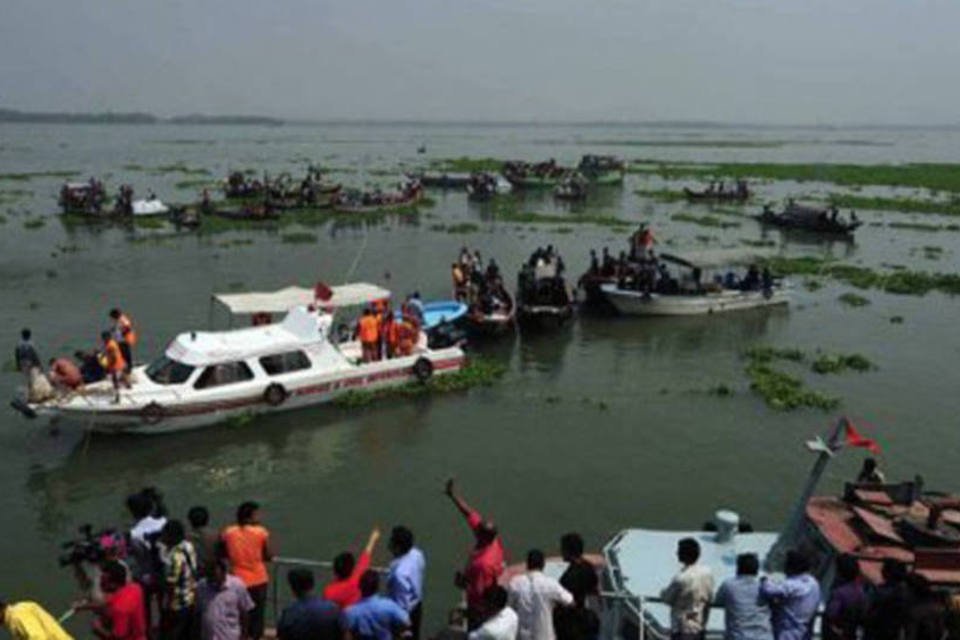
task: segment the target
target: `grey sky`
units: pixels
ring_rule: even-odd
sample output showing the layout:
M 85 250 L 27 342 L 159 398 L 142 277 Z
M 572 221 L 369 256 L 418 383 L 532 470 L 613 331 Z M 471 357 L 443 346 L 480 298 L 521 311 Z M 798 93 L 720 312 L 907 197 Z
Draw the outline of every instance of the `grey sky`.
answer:
M 450 119 L 512 120 L 651 119 L 802 123 L 957 123 L 960 4 L 954 0 L 471 0 L 0 0 L 0 106 L 42 110 L 142 110 L 164 115 L 195 112 L 259 114 L 305 118 Z

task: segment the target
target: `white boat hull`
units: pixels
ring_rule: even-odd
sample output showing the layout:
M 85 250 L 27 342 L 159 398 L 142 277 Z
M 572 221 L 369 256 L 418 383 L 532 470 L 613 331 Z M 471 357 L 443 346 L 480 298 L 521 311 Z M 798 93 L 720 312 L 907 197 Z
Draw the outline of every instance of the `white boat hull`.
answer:
M 614 284 L 605 284 L 600 287 L 603 295 L 621 314 L 645 316 L 670 316 L 703 315 L 736 311 L 787 304 L 789 300 L 788 291 L 782 287 L 777 287 L 768 292 L 727 290 L 699 295 L 665 295 L 654 293 L 648 295 L 637 291 L 620 289 Z
M 178 399 L 169 395 L 140 393 L 121 389 L 120 402 L 115 404 L 112 385 L 106 381 L 88 387 L 85 396 L 75 396 L 67 402 L 59 401 L 30 405 L 40 416 L 55 418 L 62 424 L 76 425 L 91 431 L 104 433 L 163 434 L 194 429 L 226 421 L 263 414 L 300 409 L 325 403 L 351 392 L 370 391 L 403 385 L 419 380 L 412 366 L 421 358 L 431 361 L 434 376 L 453 374 L 465 365 L 465 356 L 458 347 L 416 353 L 411 356 L 362 364 L 332 373 L 292 376 L 282 382 L 287 393 L 285 399 L 278 404 L 268 403 L 265 392 L 267 385 L 263 382 L 211 398 Z M 160 411 L 146 408 L 151 405 L 160 406 Z

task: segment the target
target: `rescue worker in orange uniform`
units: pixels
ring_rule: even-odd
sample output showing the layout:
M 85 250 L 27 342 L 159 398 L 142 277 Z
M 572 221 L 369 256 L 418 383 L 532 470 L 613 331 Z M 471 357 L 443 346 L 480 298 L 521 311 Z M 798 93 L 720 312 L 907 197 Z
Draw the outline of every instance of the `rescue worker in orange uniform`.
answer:
M 384 354 L 388 358 L 393 358 L 397 356 L 398 352 L 402 327 L 402 320 L 398 321 L 394 314 L 390 313 L 385 318 L 382 328 L 382 335 L 385 348 Z
M 109 315 L 113 322 L 113 335 L 120 348 L 126 365 L 125 370 L 128 374 L 133 366 L 132 348 L 137 344 L 138 336 L 129 317 L 118 308 L 115 308 L 110 311 Z
M 111 379 L 115 392 L 115 397 L 114 402 L 119 404 L 120 398 L 119 390 L 122 383 L 127 389 L 131 387 L 126 374 L 127 364 L 122 352 L 121 346 L 112 334 L 108 331 L 104 331 L 101 335 L 104 346 L 100 364 L 107 372 Z
M 412 354 L 419 337 L 419 327 L 410 317 L 404 317 L 399 324 L 398 347 L 397 351 L 399 356 L 408 356 Z
M 358 336 L 361 343 L 362 351 L 362 358 L 363 362 L 372 362 L 377 360 L 379 345 L 379 321 L 372 309 L 366 308 L 358 322 Z

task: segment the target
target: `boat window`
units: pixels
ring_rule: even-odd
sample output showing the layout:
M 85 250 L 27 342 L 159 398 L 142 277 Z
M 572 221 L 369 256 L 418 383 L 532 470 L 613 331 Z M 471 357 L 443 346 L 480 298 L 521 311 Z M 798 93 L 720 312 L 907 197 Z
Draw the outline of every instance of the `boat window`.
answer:
M 297 350 L 278 354 L 261 357 L 259 361 L 261 365 L 267 374 L 273 376 L 308 369 L 311 367 L 311 363 L 306 354 L 302 351 Z
M 150 364 L 146 371 L 148 378 L 157 384 L 166 385 L 170 385 L 183 384 L 189 379 L 195 368 L 164 356 Z
M 253 379 L 254 374 L 245 362 L 239 361 L 218 364 L 207 367 L 199 377 L 193 387 L 197 389 L 205 389 L 247 381 Z

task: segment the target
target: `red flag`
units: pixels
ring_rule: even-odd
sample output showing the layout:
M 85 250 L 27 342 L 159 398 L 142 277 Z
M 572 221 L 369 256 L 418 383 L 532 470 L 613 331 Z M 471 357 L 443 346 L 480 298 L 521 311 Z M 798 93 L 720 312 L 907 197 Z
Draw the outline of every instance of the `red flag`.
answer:
M 326 302 L 330 300 L 333 296 L 333 290 L 323 282 L 317 282 L 314 290 L 315 300 Z
M 881 451 L 879 444 L 873 439 L 864 437 L 858 432 L 850 421 L 846 419 L 845 426 L 845 442 L 847 446 L 864 448 L 875 454 L 879 455 Z

